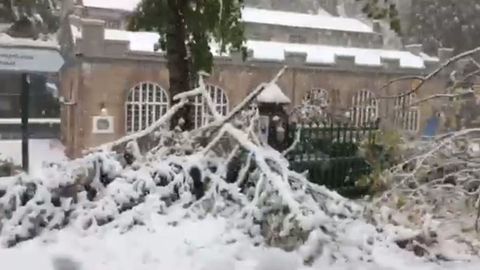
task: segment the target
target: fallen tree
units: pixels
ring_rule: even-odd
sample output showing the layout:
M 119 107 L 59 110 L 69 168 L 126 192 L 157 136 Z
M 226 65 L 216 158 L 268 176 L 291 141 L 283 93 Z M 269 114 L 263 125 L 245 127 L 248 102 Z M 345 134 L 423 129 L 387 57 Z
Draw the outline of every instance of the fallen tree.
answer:
M 175 213 L 179 208 L 187 211 L 179 219 L 193 218 L 200 219 L 209 215 L 226 217 L 232 226 L 249 235 L 253 243 L 281 248 L 288 251 L 295 250 L 301 254 L 305 264 L 313 264 L 319 260 L 330 262 L 371 262 L 374 244 L 389 245 L 417 234 L 400 226 L 394 226 L 377 218 L 373 220 L 377 226 L 366 224 L 362 207 L 323 187 L 310 183 L 304 175 L 290 170 L 288 162 L 282 154 L 262 144 L 254 132 L 258 115 L 257 108 L 247 106 L 263 89 L 257 89 L 228 115 L 224 117 L 217 113 L 201 79 L 199 87 L 176 97 L 181 105 L 196 95 L 202 95 L 213 116 L 213 122 L 199 130 L 185 132 L 178 128 L 171 130 L 161 128 L 178 107 L 172 107 L 166 115 L 146 130 L 91 150 L 84 158 L 59 164 L 53 164 L 45 168 L 41 178 L 22 175 L 0 179 L 0 240 L 3 245 L 11 247 L 21 242 L 37 237 L 46 231 L 71 227 L 87 233 L 93 233 L 105 228 L 117 230 L 124 233 L 136 226 L 149 226 L 151 216 Z M 229 166 L 232 162 L 241 164 L 238 174 L 230 175 Z M 269 83 L 275 83 L 282 71 Z M 390 235 L 397 235 L 394 242 Z

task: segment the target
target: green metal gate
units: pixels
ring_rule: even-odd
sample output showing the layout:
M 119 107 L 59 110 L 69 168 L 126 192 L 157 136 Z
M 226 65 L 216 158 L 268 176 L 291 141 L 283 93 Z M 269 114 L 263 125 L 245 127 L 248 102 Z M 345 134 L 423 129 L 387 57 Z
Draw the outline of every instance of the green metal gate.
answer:
M 375 131 L 378 130 L 378 123 L 371 123 L 361 127 L 356 127 L 346 123 L 328 124 L 317 122 L 310 122 L 312 123 L 298 125 L 294 124 L 290 124 L 288 128 L 287 141 L 291 142 L 295 141 L 297 135 L 297 131 L 300 131 L 300 136 L 297 144 L 287 156 L 292 169 L 299 172 L 303 172 L 308 171 L 310 181 L 323 185 L 338 192 L 344 196 L 355 197 L 363 194 L 367 191 L 368 187 L 359 187 L 356 183 L 362 176 L 370 174 L 372 170 L 371 166 L 358 153 L 360 143 L 365 142 L 371 144 L 375 143 Z

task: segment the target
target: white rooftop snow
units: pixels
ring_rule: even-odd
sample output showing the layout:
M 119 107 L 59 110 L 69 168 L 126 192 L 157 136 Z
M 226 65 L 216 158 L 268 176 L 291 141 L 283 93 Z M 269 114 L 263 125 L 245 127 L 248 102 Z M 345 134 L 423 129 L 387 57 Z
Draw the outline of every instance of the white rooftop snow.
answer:
M 47 40 L 36 40 L 24 38 L 14 38 L 4 33 L 0 33 L 0 45 L 5 46 L 18 46 L 33 47 L 37 47 L 53 49 L 58 49 L 59 45 L 57 41 L 51 37 L 48 37 L 51 39 Z
M 247 41 L 247 47 L 253 50 L 253 56 L 255 59 L 283 61 L 285 52 L 290 52 L 307 53 L 306 63 L 329 64 L 335 63 L 335 56 L 351 56 L 355 57 L 355 64 L 365 66 L 381 66 L 381 58 L 392 59 L 399 59 L 401 68 L 414 68 L 419 69 L 424 68 L 424 60 L 420 57 L 413 54 L 407 51 L 403 51 L 361 48 L 329 46 L 308 44 L 302 44 L 286 43 L 266 41 Z
M 130 41 L 130 50 L 135 51 L 147 51 L 154 52 L 154 45 L 158 42 L 160 37 L 158 33 L 150 32 L 132 32 L 120 30 L 110 29 L 105 29 L 105 40 L 121 40 Z
M 318 29 L 325 29 L 342 31 L 374 33 L 371 27 L 356 19 L 346 18 L 341 17 L 329 16 L 324 13 L 319 15 L 299 13 L 252 8 L 243 8 L 242 15 L 243 21 L 253 23 L 267 24 Z
M 371 27 L 356 19 L 331 16 L 331 15 L 321 9 L 319 10 L 318 14 L 308 14 L 255 8 L 249 7 L 245 7 L 242 11 L 242 17 L 245 22 L 279 25 L 308 28 L 337 30 L 341 31 L 362 32 L 374 32 Z M 83 5 L 88 7 L 123 10 L 126 11 L 133 12 L 140 0 L 83 0 Z
M 136 32 L 128 31 L 113 29 L 105 29 L 105 40 L 111 40 L 130 41 L 129 49 L 133 51 L 137 51 L 154 52 L 154 45 L 158 42 L 160 37 L 158 33 L 150 32 Z M 75 25 L 71 25 L 72 34 L 74 38 L 82 38 L 82 33 L 80 29 Z
M 286 104 L 291 103 L 291 100 L 285 95 L 281 89 L 277 84 L 273 83 L 274 84 L 268 84 L 266 88 L 258 95 L 257 100 L 258 102 L 265 103 Z
M 110 9 L 114 9 L 126 11 L 134 11 L 134 10 L 140 1 L 141 0 L 83 0 L 83 6 L 97 8 Z
M 351 56 L 355 57 L 355 64 L 362 66 L 381 66 L 381 58 L 390 59 L 398 59 L 400 62 L 400 67 L 404 68 L 423 69 L 425 61 L 434 61 L 437 59 L 432 56 L 425 60 L 425 56 L 417 56 L 407 51 L 389 50 L 362 48 L 330 46 L 311 44 L 305 44 L 287 43 L 268 41 L 257 41 L 249 40 L 246 45 L 249 49 L 253 50 L 253 58 L 261 60 L 284 61 L 284 52 L 290 52 L 307 53 L 307 63 L 316 64 L 335 64 L 335 56 Z M 133 51 L 140 51 L 153 52 L 155 43 L 160 39 L 158 33 L 144 32 L 131 32 L 122 30 L 110 29 L 105 29 L 105 36 L 106 40 L 124 40 L 130 42 L 130 49 Z M 81 38 L 81 32 L 76 26 L 72 25 L 72 33 L 75 38 Z M 215 50 L 214 43 L 212 46 L 214 55 L 219 55 Z

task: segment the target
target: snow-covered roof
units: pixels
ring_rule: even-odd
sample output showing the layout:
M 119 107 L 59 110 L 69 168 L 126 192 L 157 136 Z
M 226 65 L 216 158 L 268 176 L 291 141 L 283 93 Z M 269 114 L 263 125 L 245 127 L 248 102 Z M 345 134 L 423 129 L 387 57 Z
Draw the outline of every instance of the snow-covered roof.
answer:
M 408 51 L 347 47 L 319 45 L 313 44 L 304 44 L 288 43 L 268 41 L 255 41 L 251 40 L 246 43 L 247 48 L 253 51 L 253 58 L 259 60 L 280 61 L 284 61 L 286 52 L 306 54 L 306 62 L 310 64 L 335 64 L 336 56 L 349 56 L 354 57 L 354 64 L 361 66 L 382 66 L 382 58 L 385 59 L 399 60 L 400 68 L 425 69 L 425 61 L 436 61 L 435 57 L 418 56 Z M 105 40 L 122 40 L 130 42 L 130 50 L 137 51 L 154 52 L 154 45 L 159 41 L 159 36 L 157 33 L 145 32 L 134 32 L 112 29 L 105 29 Z M 81 32 L 77 27 L 72 25 L 72 32 L 75 38 L 81 38 Z M 214 50 L 216 44 L 212 44 L 213 52 L 217 57 L 219 53 Z
M 253 50 L 253 58 L 258 59 L 267 60 L 284 61 L 285 52 L 290 52 L 307 53 L 306 63 L 327 64 L 335 64 L 335 56 L 351 56 L 355 58 L 355 64 L 366 66 L 378 66 L 382 65 L 381 58 L 390 59 L 398 59 L 400 62 L 400 67 L 407 68 L 413 68 L 420 69 L 425 67 L 423 59 L 407 51 L 388 50 L 346 47 L 330 46 L 307 44 L 300 44 L 265 41 L 247 41 L 247 47 Z
M 291 103 L 291 100 L 286 96 L 278 85 L 274 83 L 270 84 L 266 84 L 266 88 L 258 95 L 257 100 L 258 102 L 265 103 L 286 104 Z
M 0 45 L 7 46 L 18 46 L 35 47 L 50 48 L 55 49 L 59 48 L 59 45 L 57 41 L 51 37 L 50 36 L 48 40 L 42 40 L 40 39 L 36 40 L 24 38 L 14 38 L 4 33 L 0 33 Z
M 83 6 L 88 7 L 99 8 L 120 10 L 132 12 L 140 2 L 140 0 L 83 0 Z
M 133 32 L 111 29 L 105 29 L 105 40 L 121 40 L 130 41 L 130 50 L 135 51 L 154 51 L 154 45 L 159 42 L 160 37 L 158 33 L 150 32 Z
M 374 32 L 371 27 L 356 19 L 346 18 L 341 17 L 329 16 L 324 13 L 318 15 L 271 10 L 245 7 L 242 12 L 243 21 L 252 23 L 256 23 L 287 26 L 306 28 L 323 29 L 356 32 L 363 32 L 370 33 Z
M 318 14 L 308 14 L 274 10 L 245 7 L 242 11 L 242 17 L 245 22 L 266 24 L 287 26 L 307 28 L 322 29 L 357 32 L 374 32 L 371 27 L 356 19 L 333 16 L 321 9 L 319 9 Z M 140 2 L 140 0 L 83 0 L 83 5 L 87 7 L 110 9 L 133 12 L 136 7 Z
M 113 29 L 105 29 L 105 40 L 112 40 L 129 41 L 129 46 L 130 50 L 135 51 L 139 51 L 154 52 L 154 45 L 158 42 L 160 37 L 158 33 L 150 32 L 135 32 Z M 72 34 L 74 38 L 81 38 L 82 34 L 81 30 L 75 25 L 71 25 Z

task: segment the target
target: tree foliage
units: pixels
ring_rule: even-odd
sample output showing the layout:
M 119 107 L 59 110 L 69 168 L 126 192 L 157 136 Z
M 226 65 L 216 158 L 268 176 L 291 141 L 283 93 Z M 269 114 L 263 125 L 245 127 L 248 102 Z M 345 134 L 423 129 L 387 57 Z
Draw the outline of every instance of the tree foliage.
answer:
M 198 71 L 210 72 L 213 65 L 212 43 L 218 44 L 220 53 L 232 50 L 241 50 L 244 56 L 246 51 L 243 46 L 244 40 L 244 28 L 241 22 L 241 10 L 244 0 L 142 0 L 131 19 L 129 28 L 134 30 L 154 31 L 160 33 L 159 47 L 166 52 L 168 62 L 171 103 L 174 103 L 173 96 L 179 93 L 187 91 L 192 88 Z M 185 128 L 190 129 L 193 125 L 189 116 L 191 108 L 186 107 L 172 119 L 172 126 L 176 126 L 180 119 L 185 120 Z
M 175 39 L 182 39 L 185 44 L 186 51 L 190 53 L 192 68 L 191 72 L 196 72 L 201 70 L 209 72 L 212 68 L 213 56 L 211 52 L 211 45 L 213 41 L 219 44 L 220 52 L 225 52 L 229 49 L 238 50 L 242 49 L 244 38 L 243 34 L 244 28 L 240 21 L 241 15 L 241 8 L 243 4 L 243 0 L 202 0 L 198 1 L 186 0 L 143 0 L 137 8 L 135 13 L 130 23 L 130 29 L 135 30 L 157 31 L 160 35 L 159 45 L 161 49 L 169 52 L 168 48 L 175 43 Z M 175 33 L 169 36 L 169 34 L 175 26 L 172 25 L 172 18 L 181 15 L 184 33 Z
M 418 0 L 412 2 L 412 12 L 410 28 L 405 31 L 407 42 L 415 42 L 422 43 L 426 52 L 435 53 L 439 47 L 445 47 L 454 48 L 457 53 L 477 47 L 480 42 L 480 37 L 477 35 L 480 28 L 480 18 L 478 15 L 480 11 L 480 3 L 476 0 L 444 0 L 440 1 L 436 0 Z
M 399 33 L 402 31 L 400 21 L 399 13 L 397 9 L 396 5 L 393 0 L 355 0 L 363 4 L 362 11 L 366 14 L 368 18 L 376 20 L 384 20 L 388 21 L 392 29 Z

